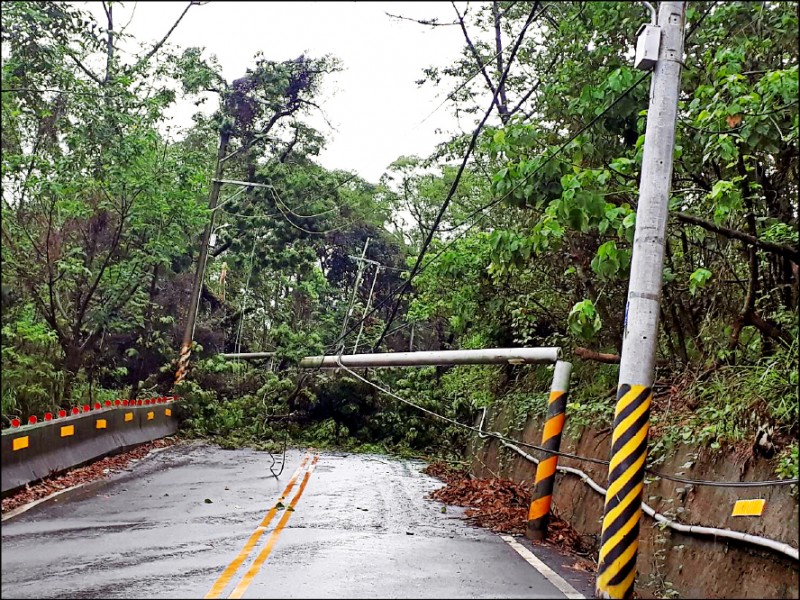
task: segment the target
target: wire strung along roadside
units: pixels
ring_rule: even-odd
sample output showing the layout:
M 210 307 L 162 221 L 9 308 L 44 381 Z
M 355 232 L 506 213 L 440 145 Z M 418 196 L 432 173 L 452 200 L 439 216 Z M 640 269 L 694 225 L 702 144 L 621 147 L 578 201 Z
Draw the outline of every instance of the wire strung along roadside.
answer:
M 407 280 L 399 285 L 380 301 L 358 321 L 331 343 L 328 347 L 330 351 L 335 351 L 340 341 L 358 328 L 361 324 L 394 299 L 402 289 L 410 284 L 414 277 L 420 274 L 437 260 L 454 244 L 487 217 L 490 211 L 508 198 L 561 153 L 569 145 L 608 114 L 614 107 L 637 88 L 647 77 L 650 73 L 645 73 L 588 123 L 582 127 L 543 161 L 535 170 L 528 174 L 512 188 L 501 196 L 482 206 L 471 213 L 460 223 L 451 229 L 457 229 L 465 225 L 478 213 L 482 213 L 463 230 L 456 235 L 424 264 L 420 266 L 415 275 L 409 276 Z M 420 254 L 419 263 L 428 249 Z M 323 356 L 333 355 L 326 352 Z
M 576 454 L 568 452 L 549 449 L 542 446 L 517 440 L 496 432 L 487 432 L 478 427 L 466 424 L 435 412 L 398 395 L 387 388 L 381 386 L 365 378 L 343 364 L 338 356 L 337 358 L 338 366 L 363 382 L 399 401 L 408 405 L 432 417 L 464 429 L 477 433 L 483 437 L 489 437 L 539 451 L 550 455 L 554 455 L 579 461 L 608 466 L 610 461 Z M 652 475 L 667 480 L 691 485 L 712 487 L 733 488 L 746 488 L 791 485 L 796 485 L 800 482 L 799 478 L 778 480 L 748 481 L 726 481 L 696 480 L 663 473 L 647 467 L 646 472 Z
M 505 68 L 499 80 L 493 95 L 492 100 L 482 119 L 473 133 L 470 143 L 446 198 L 442 204 L 422 246 L 421 251 L 414 265 L 406 282 L 402 285 L 385 326 L 377 340 L 373 345 L 373 353 L 383 340 L 397 313 L 404 293 L 410 286 L 411 281 L 419 272 L 424 256 L 449 205 L 458 187 L 467 163 L 476 145 L 479 136 L 494 109 L 498 96 L 504 85 L 519 48 L 528 29 L 535 19 L 540 2 L 535 2 L 521 31 L 516 40 Z
M 404 293 L 414 278 L 420 274 L 440 257 L 456 242 L 481 222 L 489 213 L 484 211 L 490 211 L 513 194 L 532 177 L 544 168 L 549 162 L 555 158 L 571 143 L 607 115 L 614 107 L 631 93 L 649 76 L 651 72 L 646 72 L 624 91 L 601 112 L 574 134 L 533 171 L 527 175 L 511 189 L 504 194 L 473 211 L 460 223 L 449 229 L 455 230 L 465 225 L 476 215 L 481 215 L 454 237 L 435 255 L 426 263 L 410 274 L 406 281 L 398 286 L 379 302 L 357 322 L 330 344 L 328 348 L 337 348 L 341 340 L 352 332 L 378 311 L 400 294 Z M 397 311 L 395 307 L 392 319 L 387 323 L 378 342 L 373 345 L 373 352 L 385 336 Z M 420 264 L 428 249 L 424 247 L 421 252 L 415 267 Z M 438 219 L 436 225 L 430 229 L 429 238 L 435 232 L 441 219 Z M 444 207 L 446 209 L 452 194 L 448 194 Z M 702 15 L 701 22 L 710 11 L 713 5 Z M 698 27 L 694 27 L 687 35 L 688 39 Z M 512 61 L 508 60 L 506 73 L 510 67 Z M 489 110 L 494 106 L 494 97 Z M 399 297 L 395 306 L 399 306 Z

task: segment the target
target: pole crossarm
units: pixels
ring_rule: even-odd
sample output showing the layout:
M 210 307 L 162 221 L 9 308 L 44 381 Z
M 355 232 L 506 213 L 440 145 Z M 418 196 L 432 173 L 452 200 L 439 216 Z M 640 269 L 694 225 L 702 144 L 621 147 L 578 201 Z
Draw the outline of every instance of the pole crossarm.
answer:
M 236 185 L 248 187 L 258 187 L 263 188 L 274 189 L 274 185 L 252 182 L 233 180 L 214 178 L 212 183 L 225 184 Z
M 274 357 L 276 353 L 274 351 L 270 352 L 253 352 L 241 353 L 243 352 L 235 353 L 223 353 L 220 355 L 227 359 L 238 359 L 242 360 L 261 359 L 270 358 Z
M 463 365 L 480 364 L 553 364 L 560 358 L 561 350 L 557 347 L 537 347 L 535 348 L 499 348 L 472 350 L 425 351 L 367 354 L 316 356 L 305 357 L 300 361 L 299 368 L 338 368 L 342 366 L 353 368 L 370 367 L 374 368 L 391 367 Z

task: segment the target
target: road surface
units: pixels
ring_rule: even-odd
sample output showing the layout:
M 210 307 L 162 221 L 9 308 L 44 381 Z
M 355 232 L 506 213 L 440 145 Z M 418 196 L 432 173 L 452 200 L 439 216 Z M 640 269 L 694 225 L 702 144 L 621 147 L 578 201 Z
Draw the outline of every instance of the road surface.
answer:
M 420 473 L 423 463 L 379 456 L 288 450 L 284 471 L 279 480 L 269 476 L 270 454 L 249 450 L 231 450 L 196 443 L 171 447 L 148 457 L 124 473 L 88 485 L 38 505 L 2 523 L 2 598 L 552 598 L 577 597 L 554 572 L 546 579 L 547 567 L 535 567 L 506 539 L 463 522 L 460 510 L 426 499 L 427 494 L 442 483 Z M 590 589 L 586 574 L 564 568 L 565 558 L 537 547 L 535 552 L 585 596 Z M 515 540 L 531 550 L 527 540 Z

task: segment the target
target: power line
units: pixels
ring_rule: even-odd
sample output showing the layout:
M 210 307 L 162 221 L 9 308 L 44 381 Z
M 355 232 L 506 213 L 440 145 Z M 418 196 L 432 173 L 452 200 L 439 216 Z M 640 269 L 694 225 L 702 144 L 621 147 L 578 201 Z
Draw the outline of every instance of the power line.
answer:
M 543 452 L 549 455 L 553 455 L 601 465 L 608 466 L 610 461 L 576 454 L 568 452 L 551 450 L 539 445 L 518 441 L 496 432 L 487 432 L 477 427 L 463 423 L 435 412 L 404 398 L 385 388 L 361 376 L 351 369 L 343 365 L 341 360 L 337 358 L 338 366 L 365 383 L 397 400 L 431 416 L 461 428 L 475 432 L 484 437 L 489 437 L 504 441 Z M 800 483 L 800 479 L 771 480 L 747 482 L 730 481 L 694 480 L 674 475 L 670 475 L 648 468 L 647 472 L 660 478 L 690 485 L 731 488 L 744 488 L 792 485 Z
M 534 5 L 513 47 L 505 68 L 501 76 L 493 95 L 492 100 L 483 118 L 473 133 L 469 146 L 465 154 L 456 176 L 445 200 L 439 210 L 422 246 L 420 254 L 412 269 L 408 279 L 401 288 L 388 320 L 381 334 L 373 346 L 373 351 L 379 346 L 395 317 L 403 294 L 419 270 L 421 262 L 452 199 L 457 189 L 468 160 L 474 149 L 481 131 L 490 116 L 497 101 L 500 92 L 503 88 L 512 64 L 529 26 L 541 12 L 537 13 L 540 2 L 537 0 Z
M 483 211 L 492 209 L 506 199 L 559 154 L 572 142 L 601 119 L 623 99 L 633 91 L 649 74 L 649 72 L 644 74 L 601 112 L 555 151 L 535 170 L 527 175 L 516 185 L 502 196 L 473 211 L 467 218 L 454 228 L 462 227 L 476 214 Z M 418 269 L 417 273 L 398 286 L 379 302 L 363 317 L 361 321 L 356 323 L 342 335 L 328 346 L 335 348 L 342 338 L 351 333 L 366 319 L 370 317 L 395 298 L 395 296 L 409 284 L 413 278 L 421 273 L 438 259 L 446 250 L 478 224 L 488 215 L 484 214 L 474 221 L 465 229 L 448 242 L 432 259 Z
M 530 178 L 541 170 L 570 144 L 587 130 L 593 126 L 638 86 L 650 73 L 646 72 L 600 113 L 580 129 L 542 162 L 537 168 L 527 175 L 510 190 L 502 196 L 473 211 L 462 224 L 476 214 L 492 208 L 504 200 L 526 183 Z M 402 294 L 419 271 L 418 267 L 427 250 L 429 244 L 458 183 L 466 160 L 462 164 L 462 168 L 456 178 L 449 194 L 429 233 L 416 264 L 409 277 L 402 288 L 384 332 L 379 338 L 374 347 L 382 341 L 396 313 Z M 477 136 L 473 135 L 472 142 L 465 158 L 470 154 Z M 454 241 L 464 235 L 469 229 L 455 237 Z

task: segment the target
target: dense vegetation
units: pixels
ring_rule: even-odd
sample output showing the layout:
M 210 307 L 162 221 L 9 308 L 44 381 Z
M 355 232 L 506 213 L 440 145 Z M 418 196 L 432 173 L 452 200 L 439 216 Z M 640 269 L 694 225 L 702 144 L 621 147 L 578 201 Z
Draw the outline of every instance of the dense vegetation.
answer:
M 459 448 L 465 438 L 345 373 L 305 372 L 295 368 L 300 357 L 323 352 L 558 345 L 576 365 L 569 419 L 573 426 L 608 421 L 612 412 L 638 189 L 649 81 L 632 67 L 632 44 L 647 11 L 629 2 L 486 2 L 454 15 L 454 23 L 421 22 L 407 27 L 460 27 L 466 39 L 462 56 L 446 69 L 426 69 L 419 85 L 437 86 L 460 123 L 474 127 L 488 111 L 478 134 L 455 135 L 428 157 L 398 157 L 377 184 L 314 161 L 326 139 L 306 121 L 319 106 L 319 83 L 340 66 L 334 57 L 303 57 L 280 63 L 258 55 L 243 77 L 227 83 L 214 59 L 200 48 L 176 49 L 166 40 L 128 56 L 120 50 L 124 35 L 108 2 L 102 24 L 71 4 L 9 1 L 2 13 L 2 421 L 88 401 L 169 392 L 188 307 L 200 233 L 210 214 L 205 207 L 217 159 L 221 157 L 220 178 L 258 185 L 223 185 L 201 297 L 192 374 L 178 392 L 188 401 L 190 431 L 235 443 L 280 441 L 284 432 L 319 443 L 432 452 Z M 724 443 L 752 444 L 764 432 L 778 451 L 777 469 L 783 477 L 797 473 L 798 397 L 798 106 L 797 5 L 789 2 L 692 2 L 689 7 L 664 278 L 652 459 L 681 439 L 717 448 Z M 482 406 L 507 402 L 521 417 L 542 409 L 548 376 L 544 370 L 510 366 L 442 368 L 370 372 L 367 377 L 430 409 L 470 423 Z M 167 128 L 166 110 L 182 96 L 201 102 L 212 95 L 220 104 L 211 118 L 198 113 L 191 130 L 175 134 Z M 259 364 L 224 359 L 219 352 L 275 351 L 274 358 Z

